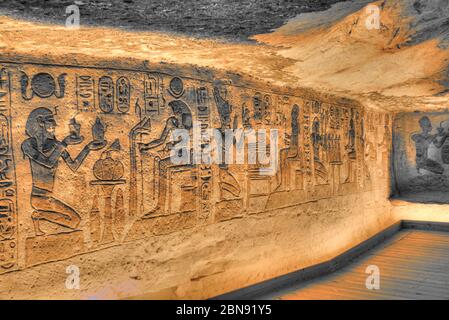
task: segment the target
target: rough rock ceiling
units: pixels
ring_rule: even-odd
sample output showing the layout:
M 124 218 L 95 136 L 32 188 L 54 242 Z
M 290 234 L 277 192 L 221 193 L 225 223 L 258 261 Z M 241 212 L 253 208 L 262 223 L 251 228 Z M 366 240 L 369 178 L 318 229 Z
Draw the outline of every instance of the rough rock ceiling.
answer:
M 5 53 L 56 58 L 69 54 L 86 56 L 92 59 L 104 59 L 113 58 L 149 60 L 154 63 L 162 62 L 225 70 L 245 75 L 281 86 L 308 88 L 338 94 L 359 100 L 366 105 L 393 111 L 408 110 L 438 109 L 447 107 L 449 51 L 447 47 L 449 36 L 449 4 L 446 0 L 388 0 L 372 2 L 381 8 L 381 29 L 368 30 L 365 25 L 368 14 L 364 7 L 372 1 L 359 0 L 334 4 L 328 11 L 302 14 L 290 20 L 286 24 L 270 33 L 253 36 L 255 43 L 224 41 L 153 32 L 136 32 L 87 26 L 75 31 L 61 26 L 28 22 L 4 16 L 0 18 L 0 50 Z
M 118 27 L 131 30 L 169 32 L 200 37 L 210 37 L 246 41 L 253 35 L 268 32 L 283 25 L 287 19 L 292 18 L 301 13 L 318 11 L 329 9 L 332 4 L 346 0 L 150 0 L 21 0 L 1 0 L 0 5 L 0 11 L 16 17 L 48 22 L 63 24 L 65 8 L 75 3 L 79 6 L 83 25 Z

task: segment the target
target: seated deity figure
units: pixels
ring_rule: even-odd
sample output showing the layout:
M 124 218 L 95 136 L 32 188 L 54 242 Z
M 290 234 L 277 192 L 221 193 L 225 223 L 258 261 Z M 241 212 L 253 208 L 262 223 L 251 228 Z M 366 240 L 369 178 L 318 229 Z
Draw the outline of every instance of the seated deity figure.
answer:
M 288 147 L 280 150 L 280 162 L 281 164 L 276 174 L 276 178 L 277 184 L 276 191 L 284 191 L 290 188 L 291 172 L 292 167 L 295 171 L 301 170 L 300 167 L 301 158 L 299 142 L 300 129 L 299 122 L 299 114 L 300 110 L 298 105 L 293 105 L 291 113 L 291 133 L 288 137 Z
M 159 186 L 156 207 L 143 215 L 142 219 L 150 218 L 156 214 L 164 212 L 168 188 L 168 169 L 177 165 L 172 162 L 171 151 L 182 141 L 181 139 L 173 141 L 172 136 L 173 131 L 177 129 L 184 129 L 190 132 L 193 126 L 192 123 L 192 115 L 186 104 L 181 101 L 177 100 L 170 103 L 169 104 L 173 111 L 174 115 L 168 118 L 162 131 L 159 137 L 147 143 L 143 143 L 139 144 L 139 149 L 142 154 L 151 153 L 155 159 L 154 165 L 159 169 L 155 171 L 158 176 L 154 178 L 159 181 Z M 191 153 L 191 150 L 183 150 L 187 152 Z
M 432 130 L 432 125 L 430 120 L 426 115 L 419 120 L 419 124 L 421 128 L 422 132 L 411 135 L 411 139 L 415 142 L 416 150 L 416 166 L 418 173 L 423 169 L 436 174 L 443 174 L 444 170 L 443 166 L 437 162 L 433 160 L 428 158 L 428 150 L 431 144 L 432 144 L 438 148 L 442 147 L 449 135 L 449 132 L 445 132 L 441 127 L 438 134 L 431 134 Z

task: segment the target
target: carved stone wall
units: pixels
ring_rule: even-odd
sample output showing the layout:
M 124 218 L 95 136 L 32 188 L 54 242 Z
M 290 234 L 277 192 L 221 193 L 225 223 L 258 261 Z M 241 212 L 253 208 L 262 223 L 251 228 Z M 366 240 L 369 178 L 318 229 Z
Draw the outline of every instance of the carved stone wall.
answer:
M 449 163 L 449 142 L 447 139 L 449 136 L 449 112 L 417 112 L 415 113 L 405 113 L 399 114 L 395 117 L 394 130 L 394 159 L 392 168 L 394 175 L 392 181 L 392 189 L 395 196 L 407 200 L 414 202 L 422 202 L 449 203 L 449 181 L 448 177 Z
M 0 274 L 0 285 L 8 297 L 128 297 L 153 292 L 158 297 L 208 297 L 318 262 L 356 244 L 390 223 L 387 185 L 391 120 L 390 115 L 366 109 L 350 101 L 300 94 L 283 94 L 265 85 L 245 87 L 227 80 L 205 80 L 161 72 L 125 69 L 31 64 L 0 63 Z M 261 175 L 261 166 L 253 164 L 199 164 L 173 165 L 169 160 L 170 134 L 176 127 L 192 132 L 194 123 L 199 123 L 202 129 L 279 129 L 279 169 L 275 175 Z M 64 289 L 65 267 L 71 264 L 80 266 L 83 286 L 79 292 Z M 258 152 L 257 146 L 247 143 L 246 154 Z M 31 281 L 34 286 L 30 289 L 25 285 Z

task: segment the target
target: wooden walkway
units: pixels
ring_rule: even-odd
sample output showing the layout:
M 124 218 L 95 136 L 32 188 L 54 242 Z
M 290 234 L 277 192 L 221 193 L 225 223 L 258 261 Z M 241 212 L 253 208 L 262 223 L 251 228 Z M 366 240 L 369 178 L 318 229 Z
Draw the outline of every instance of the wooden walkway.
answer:
M 428 231 L 403 230 L 381 245 L 365 254 L 344 268 L 332 274 L 297 285 L 272 294 L 265 298 L 287 300 L 326 300 L 381 299 L 385 300 L 396 299 L 449 299 L 449 233 Z M 368 290 L 365 283 L 369 274 L 365 273 L 366 268 L 371 265 L 378 266 L 380 273 L 380 290 Z

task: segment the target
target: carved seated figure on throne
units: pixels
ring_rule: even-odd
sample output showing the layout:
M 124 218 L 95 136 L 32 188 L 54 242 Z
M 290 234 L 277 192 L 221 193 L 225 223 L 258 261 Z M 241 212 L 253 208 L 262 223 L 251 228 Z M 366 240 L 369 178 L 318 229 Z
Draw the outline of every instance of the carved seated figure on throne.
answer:
M 190 132 L 193 126 L 192 123 L 192 116 L 190 111 L 186 104 L 181 101 L 177 100 L 170 103 L 169 104 L 173 110 L 174 116 L 169 117 L 166 121 L 165 125 L 159 137 L 147 143 L 139 143 L 139 150 L 141 154 L 151 154 L 154 160 L 154 167 L 158 169 L 154 171 L 158 176 L 159 185 L 159 189 L 154 191 L 158 193 L 156 206 L 150 211 L 143 214 L 143 219 L 149 218 L 158 213 L 162 213 L 165 211 L 165 207 L 168 190 L 168 175 L 170 168 L 182 166 L 192 166 L 189 164 L 183 164 L 181 165 L 173 163 L 171 156 L 171 152 L 182 140 L 180 139 L 172 141 L 172 137 L 173 131 L 177 129 L 184 129 Z M 181 149 L 180 152 L 192 152 L 192 150 L 185 150 Z
M 316 179 L 318 184 L 328 184 L 328 172 L 326 167 L 323 162 L 323 160 L 320 156 L 321 150 L 324 149 L 323 151 L 327 151 L 326 138 L 326 134 L 322 133 L 322 129 L 320 125 L 320 122 L 316 117 L 313 122 L 311 138 L 313 147 L 314 155 L 314 165 L 315 169 L 314 170 Z
M 288 147 L 281 150 L 280 153 L 280 159 L 281 163 L 276 175 L 276 178 L 278 185 L 274 191 L 283 191 L 290 190 L 293 181 L 294 188 L 302 188 L 300 181 L 296 181 L 296 177 L 302 174 L 300 147 L 299 144 L 300 127 L 299 122 L 299 114 L 300 110 L 298 105 L 293 105 L 291 113 L 291 134 L 286 134 L 286 139 Z

